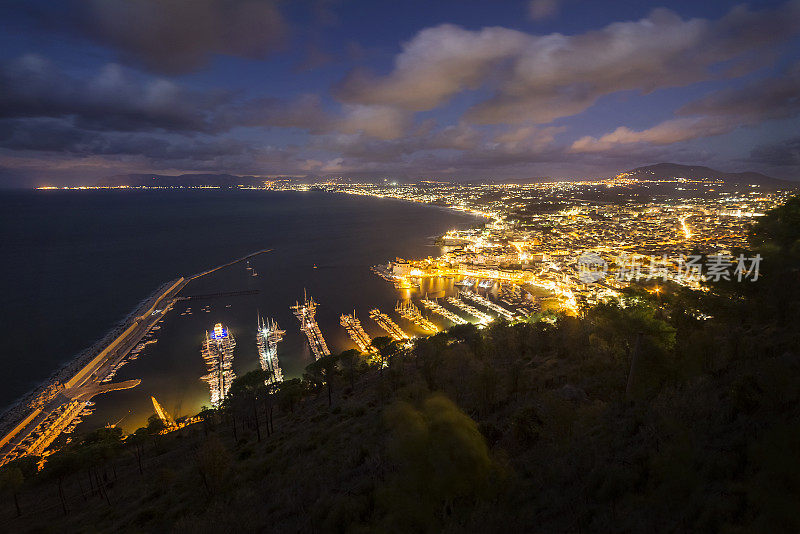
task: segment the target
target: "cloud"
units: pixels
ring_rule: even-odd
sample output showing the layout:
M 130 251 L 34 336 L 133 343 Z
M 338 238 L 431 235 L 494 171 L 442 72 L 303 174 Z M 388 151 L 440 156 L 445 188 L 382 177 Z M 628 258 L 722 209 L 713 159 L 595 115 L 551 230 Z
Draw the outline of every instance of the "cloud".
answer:
M 335 95 L 345 103 L 394 106 L 411 111 L 429 110 L 442 104 L 455 94 L 463 90 L 478 87 L 503 59 L 518 53 L 528 39 L 523 33 L 498 27 L 487 28 L 474 32 L 449 24 L 423 30 L 403 46 L 403 52 L 395 58 L 394 70 L 386 77 L 375 77 L 363 70 L 353 70 L 334 90 Z
M 800 168 L 800 136 L 777 143 L 764 145 L 753 148 L 750 153 L 750 161 L 767 165 L 771 167 L 796 167 Z
M 290 101 L 276 98 L 262 98 L 246 101 L 240 104 L 231 106 L 222 110 L 217 122 L 229 128 L 237 126 L 251 126 L 297 128 L 305 130 L 313 134 L 323 134 L 335 132 L 346 133 L 361 133 L 380 139 L 395 139 L 405 134 L 411 123 L 411 116 L 406 112 L 391 107 L 364 105 L 344 105 L 339 112 L 332 112 L 325 109 L 318 95 L 307 94 Z
M 76 125 L 87 129 L 128 131 L 162 129 L 166 131 L 211 131 L 214 127 L 208 112 L 224 103 L 226 97 L 219 93 L 202 93 L 184 89 L 172 82 L 161 79 L 138 80 L 117 64 L 107 64 L 97 75 L 83 79 L 68 76 L 41 56 L 27 55 L 0 66 L 0 118 L 41 117 L 61 118 L 74 116 Z
M 479 89 L 492 94 L 467 110 L 465 119 L 478 124 L 548 123 L 558 118 L 578 114 L 593 105 L 602 96 L 629 89 L 647 93 L 660 88 L 680 86 L 728 75 L 741 75 L 757 67 L 754 56 L 800 33 L 800 1 L 794 0 L 776 9 L 756 12 L 738 6 L 719 20 L 683 19 L 668 9 L 656 9 L 647 17 L 637 21 L 613 23 L 599 30 L 571 36 L 556 33 L 539 36 L 505 28 L 493 27 L 473 31 L 446 24 L 423 30 L 403 46 L 391 72 L 379 77 L 362 70 L 353 70 L 335 87 L 335 95 L 346 103 L 391 106 L 413 111 L 429 110 L 442 105 L 459 93 Z
M 528 7 L 528 14 L 531 19 L 537 21 L 551 18 L 558 14 L 560 8 L 561 0 L 530 0 Z
M 107 156 L 134 155 L 156 160 L 209 160 L 221 156 L 241 155 L 249 151 L 250 147 L 245 143 L 233 139 L 211 137 L 203 139 L 172 135 L 161 135 L 83 130 L 74 126 L 69 120 L 51 119 L 13 119 L 0 122 L 0 148 L 22 151 L 49 152 L 82 157 L 91 156 Z
M 78 3 L 83 8 L 78 10 L 81 25 L 88 34 L 100 43 L 118 50 L 124 59 L 159 73 L 172 74 L 191 72 L 207 65 L 215 54 L 221 54 L 256 59 L 263 58 L 283 44 L 287 33 L 286 24 L 275 2 L 267 0 L 84 0 Z
M 331 129 L 347 133 L 355 133 L 362 132 L 369 136 L 386 140 L 401 137 L 407 130 L 411 123 L 411 116 L 407 113 L 394 107 L 380 106 L 347 105 L 344 110 L 344 116 L 334 122 Z
M 67 75 L 41 56 L 27 55 L 0 66 L 0 119 L 21 118 L 67 119 L 75 130 L 173 132 L 189 135 L 222 133 L 238 127 L 266 127 L 297 128 L 316 134 L 336 132 L 349 133 L 362 132 L 369 136 L 384 139 L 393 139 L 404 135 L 413 120 L 409 113 L 394 107 L 366 105 L 345 105 L 335 112 L 326 110 L 319 95 L 305 94 L 291 100 L 269 97 L 246 99 L 230 92 L 191 90 L 166 79 L 139 76 L 116 64 L 107 64 L 96 75 L 81 79 Z
M 789 69 L 785 75 L 757 81 L 739 88 L 731 88 L 718 91 L 683 106 L 676 111 L 678 118 L 668 120 L 649 128 L 637 131 L 623 126 L 599 137 L 585 136 L 575 141 L 570 148 L 574 152 L 599 152 L 608 150 L 617 146 L 644 143 L 656 145 L 666 145 L 706 137 L 729 133 L 740 127 L 756 125 L 768 120 L 793 118 L 800 114 L 800 62 Z

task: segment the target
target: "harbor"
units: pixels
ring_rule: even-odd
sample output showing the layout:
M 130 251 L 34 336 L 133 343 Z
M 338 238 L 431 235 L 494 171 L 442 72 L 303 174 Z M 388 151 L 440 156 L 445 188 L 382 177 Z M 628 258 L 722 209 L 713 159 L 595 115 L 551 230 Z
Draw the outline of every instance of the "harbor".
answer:
M 45 452 L 51 445 L 60 446 L 90 428 L 119 425 L 129 432 L 145 425 L 154 408 L 150 396 L 156 396 L 164 409 L 177 418 L 195 415 L 203 405 L 213 404 L 209 382 L 199 380 L 210 373 L 201 354 L 205 333 L 221 322 L 237 342 L 232 367 L 237 376 L 254 368 L 271 369 L 278 380 L 301 375 L 310 358 L 359 347 L 341 325 L 341 310 L 357 305 L 360 309 L 393 308 L 399 291 L 379 277 L 369 275 L 369 258 L 359 260 L 363 271 L 346 268 L 331 269 L 325 262 L 292 255 L 292 263 L 286 263 L 286 256 L 273 260 L 265 249 L 163 285 L 93 348 L 85 351 L 60 373 L 8 411 L 3 453 L 8 459 Z M 384 319 L 359 323 L 369 339 L 387 334 L 400 341 L 431 333 L 449 325 L 433 319 L 414 323 L 393 312 Z M 284 324 L 280 355 L 262 359 L 258 345 L 259 328 L 255 319 L 258 308 L 268 311 L 271 325 Z M 304 325 L 297 318 L 280 313 L 305 284 L 314 289 L 304 301 L 307 320 Z M 78 387 L 85 380 L 93 381 L 94 387 L 69 391 L 78 401 L 64 395 L 66 381 Z M 272 282 L 276 278 L 295 280 L 294 288 Z M 421 291 L 416 287 L 399 290 L 401 297 Z M 285 328 L 293 318 L 300 328 Z M 320 307 L 316 299 L 320 295 L 326 305 Z M 166 293 L 168 298 L 153 306 Z M 446 281 L 453 293 L 452 281 Z M 145 321 L 135 322 L 145 315 Z
M 323 336 L 315 317 L 316 313 L 317 303 L 304 292 L 304 298 L 303 303 L 297 302 L 294 306 L 290 306 L 299 322 L 301 331 L 307 336 L 310 349 L 316 360 L 331 353 Z
M 423 316 L 419 309 L 410 299 L 406 301 L 401 301 L 397 303 L 395 310 L 400 316 L 408 320 L 421 329 L 429 333 L 435 333 L 440 331 L 440 328 L 428 319 Z
M 340 323 L 345 329 L 352 340 L 360 352 L 365 353 L 375 351 L 371 346 L 372 338 L 365 332 L 354 310 L 353 314 L 343 314 L 340 318 Z
M 375 308 L 369 311 L 369 317 L 375 321 L 394 341 L 406 341 L 410 339 L 410 336 L 403 331 L 389 316 L 383 313 L 379 309 Z
M 264 320 L 259 314 L 258 321 L 258 327 L 256 339 L 261 369 L 269 374 L 267 381 L 268 384 L 276 384 L 282 382 L 284 379 L 278 356 L 278 343 L 282 341 L 286 331 L 280 329 L 274 319 L 270 319 Z
M 421 304 L 427 309 L 434 313 L 442 316 L 452 323 L 457 325 L 462 324 L 468 324 L 467 320 L 459 316 L 440 305 L 435 300 L 431 300 L 427 298 L 422 299 Z
M 93 412 L 86 409 L 91 399 L 100 394 L 134 388 L 142 382 L 137 378 L 115 382 L 111 381 L 126 363 L 137 359 L 147 346 L 157 342 L 153 335 L 161 329 L 160 324 L 178 301 L 178 294 L 192 281 L 269 251 L 264 249 L 195 275 L 176 279 L 162 286 L 140 304 L 125 320 L 91 348 L 82 353 L 58 372 L 50 382 L 7 411 L 3 417 L 3 436 L 0 440 L 0 465 L 22 456 L 46 454 L 47 448 L 63 435 L 71 433 L 82 420 L 81 416 L 90 416 Z

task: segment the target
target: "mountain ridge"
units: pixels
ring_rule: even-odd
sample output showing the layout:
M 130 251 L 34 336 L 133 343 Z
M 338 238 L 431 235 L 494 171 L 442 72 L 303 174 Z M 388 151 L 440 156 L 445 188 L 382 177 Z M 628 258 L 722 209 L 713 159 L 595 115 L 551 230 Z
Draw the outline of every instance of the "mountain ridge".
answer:
M 639 167 L 629 170 L 627 174 L 650 177 L 658 179 L 677 178 L 685 178 L 701 180 L 722 180 L 729 183 L 751 184 L 777 186 L 789 186 L 797 183 L 786 180 L 774 178 L 754 171 L 736 172 L 724 172 L 706 166 L 692 165 L 685 165 L 666 162 L 662 162 L 651 165 Z

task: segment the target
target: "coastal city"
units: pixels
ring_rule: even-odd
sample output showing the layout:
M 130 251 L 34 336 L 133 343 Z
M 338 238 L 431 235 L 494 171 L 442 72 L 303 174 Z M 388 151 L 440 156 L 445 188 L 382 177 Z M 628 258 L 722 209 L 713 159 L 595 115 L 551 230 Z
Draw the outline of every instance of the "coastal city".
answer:
M 667 281 L 701 290 L 708 276 L 755 280 L 758 275 L 758 259 L 736 256 L 745 244 L 750 222 L 787 199 L 790 191 L 766 190 L 756 185 L 729 186 L 714 180 L 652 180 L 632 178 L 624 173 L 609 179 L 518 184 L 468 184 L 423 180 L 409 185 L 394 182 L 360 183 L 342 179 L 311 182 L 292 180 L 265 180 L 261 189 L 284 191 L 321 191 L 338 194 L 361 195 L 430 204 L 476 216 L 469 228 L 448 231 L 437 239 L 442 254 L 423 258 L 387 258 L 386 263 L 372 266 L 372 272 L 392 284 L 399 294 L 394 319 L 385 310 L 371 309 L 368 317 L 393 341 L 405 343 L 419 335 L 431 335 L 450 325 L 473 323 L 481 327 L 497 319 L 512 321 L 558 313 L 574 315 L 603 300 L 620 297 L 624 288 L 636 283 L 656 292 Z M 118 369 L 158 340 L 153 337 L 163 318 L 181 298 L 177 293 L 188 281 L 181 278 L 159 289 L 122 328 L 64 369 L 57 376 L 6 414 L 6 433 L 0 442 L 4 463 L 27 454 L 44 455 L 60 435 L 69 433 L 91 409 L 93 396 L 106 391 L 135 387 L 139 381 L 109 383 Z M 209 325 L 202 346 L 202 356 L 208 367 L 209 405 L 220 406 L 234 379 L 233 360 L 236 341 L 223 324 Z M 257 339 L 261 368 L 269 373 L 271 384 L 284 380 L 277 349 L 284 333 L 273 319 L 258 318 Z M 316 360 L 332 354 L 315 317 L 317 303 L 308 294 L 291 306 Z M 377 353 L 355 312 L 341 314 L 340 322 L 357 351 L 369 358 Z M 167 411 L 157 408 L 168 432 L 179 427 Z M 433 288 L 432 280 L 448 281 L 450 289 Z M 196 278 L 243 260 L 241 259 L 189 278 Z M 245 257 L 248 276 L 258 275 Z M 192 314 L 190 306 L 181 315 Z
M 502 2 L 207 0 L 30 0 L 0 3 L 0 268 L 3 338 L 0 402 L 0 533 L 290 532 L 295 533 L 800 533 L 800 217 L 800 0 L 617 1 L 507 0 Z
M 265 187 L 276 190 L 319 190 L 342 194 L 363 195 L 432 204 L 449 209 L 467 212 L 485 219 L 470 229 L 448 232 L 438 240 L 445 252 L 439 257 L 395 259 L 379 269 L 401 287 L 418 287 L 422 277 L 454 276 L 469 286 L 494 287 L 493 294 L 525 291 L 532 305 L 526 312 L 548 310 L 577 313 L 605 298 L 619 297 L 620 291 L 634 282 L 672 282 L 700 290 L 707 275 L 743 278 L 757 276 L 758 259 L 740 257 L 737 251 L 745 247 L 750 223 L 788 198 L 792 190 L 771 190 L 752 184 L 733 186 L 718 181 L 678 178 L 671 180 L 636 179 L 624 173 L 609 179 L 594 181 L 569 181 L 522 184 L 468 184 L 434 181 L 403 185 L 387 181 L 376 184 L 335 181 L 304 183 L 291 180 L 268 181 Z M 706 261 L 715 264 L 711 270 L 702 270 Z M 602 276 L 586 273 L 602 268 Z

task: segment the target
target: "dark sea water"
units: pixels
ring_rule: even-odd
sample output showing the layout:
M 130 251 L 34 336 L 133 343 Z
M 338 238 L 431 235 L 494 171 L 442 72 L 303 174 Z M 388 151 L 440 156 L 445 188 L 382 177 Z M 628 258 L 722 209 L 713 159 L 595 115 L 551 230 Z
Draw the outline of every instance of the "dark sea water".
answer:
M 403 293 L 370 272 L 369 266 L 397 257 L 421 257 L 440 254 L 432 239 L 449 229 L 467 227 L 478 222 L 475 218 L 437 208 L 393 200 L 318 193 L 202 190 L 184 191 L 7 191 L 0 193 L 0 279 L 2 283 L 0 366 L 0 405 L 5 406 L 46 378 L 57 368 L 99 338 L 161 284 L 178 276 L 196 273 L 266 247 L 275 249 L 250 261 L 259 276 L 254 278 L 241 263 L 189 284 L 183 294 L 259 289 L 259 294 L 180 303 L 167 316 L 157 334 L 158 342 L 120 370 L 114 380 L 143 379 L 138 387 L 95 397 L 95 411 L 78 430 L 118 421 L 127 431 L 139 427 L 152 413 L 151 394 L 175 417 L 196 413 L 208 400 L 207 385 L 198 379 L 206 370 L 199 351 L 204 332 L 218 322 L 226 323 L 237 340 L 233 369 L 240 375 L 259 366 L 255 341 L 257 313 L 274 318 L 287 333 L 278 350 L 285 377 L 297 377 L 313 359 L 289 306 L 302 297 L 304 287 L 320 304 L 316 317 L 333 352 L 354 347 L 339 323 L 339 315 L 355 310 L 369 335 L 384 335 L 368 316 L 368 310 L 376 306 L 389 313 Z M 431 281 L 449 292 L 453 281 Z M 411 325 L 390 313 L 401 326 L 412 332 Z M 188 305 L 193 314 L 180 315 Z

